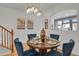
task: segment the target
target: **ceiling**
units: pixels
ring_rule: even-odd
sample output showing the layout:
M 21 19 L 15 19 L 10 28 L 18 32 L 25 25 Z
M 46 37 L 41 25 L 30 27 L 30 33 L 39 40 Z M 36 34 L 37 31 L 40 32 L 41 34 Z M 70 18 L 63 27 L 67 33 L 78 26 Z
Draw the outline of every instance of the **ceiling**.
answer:
M 40 10 L 45 11 L 49 10 L 49 9 L 53 8 L 58 5 L 60 4 L 58 3 L 0 3 L 0 6 L 13 9 L 21 11 L 25 11 L 26 8 L 33 5 L 39 8 Z

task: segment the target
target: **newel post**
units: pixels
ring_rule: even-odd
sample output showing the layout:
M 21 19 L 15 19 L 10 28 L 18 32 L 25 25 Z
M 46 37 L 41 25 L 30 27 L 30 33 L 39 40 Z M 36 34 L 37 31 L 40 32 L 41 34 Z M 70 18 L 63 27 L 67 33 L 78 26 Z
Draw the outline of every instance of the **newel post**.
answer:
M 11 30 L 12 34 L 11 32 L 12 38 L 12 42 L 11 46 L 12 46 L 11 50 L 13 51 L 10 52 L 14 52 L 14 40 L 13 39 L 14 33 L 13 29 Z

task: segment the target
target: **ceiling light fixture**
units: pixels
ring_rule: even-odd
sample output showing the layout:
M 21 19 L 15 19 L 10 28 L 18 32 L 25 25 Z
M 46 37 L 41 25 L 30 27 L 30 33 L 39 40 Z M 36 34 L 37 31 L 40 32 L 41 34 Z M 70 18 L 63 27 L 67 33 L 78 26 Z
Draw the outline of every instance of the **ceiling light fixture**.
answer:
M 30 6 L 32 7 L 28 7 L 26 10 L 27 14 L 31 12 L 35 13 L 38 17 L 39 16 L 42 14 L 38 8 L 34 6 Z

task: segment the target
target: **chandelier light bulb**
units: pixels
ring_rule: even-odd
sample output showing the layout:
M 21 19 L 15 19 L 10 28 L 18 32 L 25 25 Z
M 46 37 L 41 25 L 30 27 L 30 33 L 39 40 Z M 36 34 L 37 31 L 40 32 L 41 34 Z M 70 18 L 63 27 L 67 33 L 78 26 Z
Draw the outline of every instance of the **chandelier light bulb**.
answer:
M 29 7 L 27 10 L 27 12 L 28 14 L 31 10 Z
M 34 10 L 34 13 L 37 13 L 38 9 L 36 7 Z
M 38 11 L 37 16 L 40 16 L 41 14 L 41 12 L 39 12 Z
M 31 11 L 33 12 L 34 11 L 34 7 L 31 7 Z

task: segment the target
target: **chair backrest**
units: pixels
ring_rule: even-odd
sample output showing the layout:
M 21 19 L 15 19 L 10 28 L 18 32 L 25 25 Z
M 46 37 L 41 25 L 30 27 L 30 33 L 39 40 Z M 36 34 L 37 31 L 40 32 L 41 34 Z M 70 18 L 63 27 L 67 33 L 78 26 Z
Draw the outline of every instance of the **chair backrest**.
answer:
M 30 40 L 35 37 L 36 37 L 37 34 L 28 34 L 28 39 Z
M 59 35 L 57 34 L 50 34 L 50 37 L 57 40 L 59 39 Z
M 19 42 L 19 38 L 15 38 L 14 42 Z
M 22 56 L 23 54 L 23 47 L 21 42 L 19 42 L 19 38 L 16 38 L 14 41 L 17 52 L 19 56 Z
M 67 43 L 64 43 L 63 45 L 63 49 L 62 53 L 63 51 L 63 56 L 69 56 L 71 53 L 73 49 L 75 42 L 76 41 L 71 40 Z

